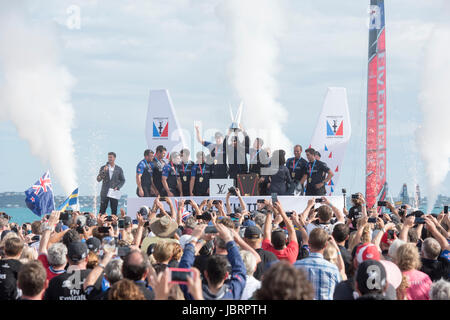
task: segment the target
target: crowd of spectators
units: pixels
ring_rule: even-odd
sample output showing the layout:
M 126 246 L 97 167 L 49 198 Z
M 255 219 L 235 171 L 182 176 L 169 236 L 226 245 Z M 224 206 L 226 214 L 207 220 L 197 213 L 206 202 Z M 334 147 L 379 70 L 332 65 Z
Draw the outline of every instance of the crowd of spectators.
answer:
M 119 215 L 55 211 L 39 220 L 21 225 L 10 222 L 6 212 L 0 216 L 0 300 L 222 300 L 226 299 L 239 300 L 439 300 L 450 299 L 449 235 L 450 219 L 447 213 L 425 214 L 408 206 L 397 208 L 388 202 L 384 213 L 376 208 L 367 208 L 362 193 L 354 198 L 350 209 L 334 207 L 325 196 L 321 204 L 311 198 L 303 212 L 288 211 L 277 201 L 263 200 L 255 211 L 247 212 L 243 197 L 236 190 L 241 206 L 234 213 L 229 205 L 205 197 L 203 203 L 181 200 L 175 207 L 170 197 L 156 198 L 152 208 L 142 207 L 134 220 L 122 208 Z M 166 212 L 163 202 L 167 202 L 169 208 Z

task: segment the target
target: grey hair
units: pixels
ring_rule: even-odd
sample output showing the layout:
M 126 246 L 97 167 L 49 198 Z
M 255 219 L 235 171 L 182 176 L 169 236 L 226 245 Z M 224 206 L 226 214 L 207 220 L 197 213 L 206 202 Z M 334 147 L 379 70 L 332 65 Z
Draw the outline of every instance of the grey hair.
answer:
M 430 295 L 430 300 L 450 300 L 450 282 L 447 281 L 443 279 L 439 279 L 441 280 L 435 282 L 431 285 L 430 292 L 429 297 Z
M 186 227 L 189 228 L 193 229 L 197 226 L 197 222 L 195 216 L 191 216 L 187 218 L 185 224 Z
M 105 276 L 110 283 L 111 285 L 116 282 L 122 279 L 123 279 L 122 268 L 123 264 L 123 260 L 121 259 L 116 259 L 112 260 L 106 265 L 104 270 Z
M 428 238 L 427 238 L 423 241 L 421 250 L 423 254 L 424 258 L 433 260 L 438 258 L 439 255 L 441 250 L 441 247 L 439 243 L 436 239 L 430 237 Z
M 399 239 L 395 239 L 390 246 L 388 251 L 388 255 L 393 259 L 395 260 L 396 258 L 397 252 L 400 246 L 407 243 L 404 241 Z
M 254 220 L 257 225 L 261 227 L 261 229 L 262 229 L 265 223 L 266 217 L 266 215 L 261 213 L 257 213 L 259 214 L 256 214 Z
M 48 250 L 48 254 L 47 256 L 49 265 L 52 266 L 65 266 L 67 263 L 67 255 L 68 251 L 66 246 L 62 243 L 58 242 L 50 246 Z
M 255 257 L 250 251 L 246 250 L 240 250 L 240 254 L 244 263 L 247 272 L 247 276 L 253 276 L 253 275 L 256 270 L 256 266 L 257 266 Z

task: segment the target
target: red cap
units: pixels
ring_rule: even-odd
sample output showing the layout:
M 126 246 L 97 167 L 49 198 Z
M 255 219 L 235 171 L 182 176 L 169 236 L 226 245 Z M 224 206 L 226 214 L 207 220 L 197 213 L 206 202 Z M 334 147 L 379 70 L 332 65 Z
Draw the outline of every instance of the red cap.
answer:
M 375 245 L 371 243 L 364 243 L 357 247 L 355 254 L 358 264 L 362 263 L 363 261 L 370 260 L 375 260 L 379 261 L 380 259 L 380 253 Z
M 397 237 L 395 233 L 394 234 L 394 238 L 390 239 L 389 239 L 388 235 L 388 231 L 386 231 L 383 235 L 382 240 L 381 238 L 381 243 L 383 243 L 389 246 L 390 246 L 395 239 L 397 239 Z

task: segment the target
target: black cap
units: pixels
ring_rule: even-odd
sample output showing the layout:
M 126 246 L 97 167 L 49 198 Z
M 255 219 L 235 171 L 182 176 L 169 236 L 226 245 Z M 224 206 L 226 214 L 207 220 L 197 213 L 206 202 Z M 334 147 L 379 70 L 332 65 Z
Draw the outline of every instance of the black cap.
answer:
M 257 239 L 261 237 L 262 233 L 261 231 L 258 227 L 254 226 L 247 226 L 244 233 L 244 238 L 251 239 Z
M 86 242 L 87 246 L 89 250 L 94 252 L 96 253 L 99 249 L 101 245 L 101 241 L 97 238 L 95 237 L 93 237 L 86 240 Z
M 363 295 L 373 293 L 381 293 L 383 292 L 387 282 L 387 279 L 385 267 L 379 261 L 375 260 L 366 260 L 359 264 L 356 274 L 355 279 L 359 290 Z
M 128 216 L 125 216 L 124 219 L 124 226 L 127 227 L 131 225 L 132 223 L 132 218 Z
M 76 262 L 77 262 L 84 259 L 88 256 L 89 251 L 87 246 L 84 242 L 78 241 L 74 241 L 76 242 L 71 242 L 68 246 L 68 256 L 71 261 Z

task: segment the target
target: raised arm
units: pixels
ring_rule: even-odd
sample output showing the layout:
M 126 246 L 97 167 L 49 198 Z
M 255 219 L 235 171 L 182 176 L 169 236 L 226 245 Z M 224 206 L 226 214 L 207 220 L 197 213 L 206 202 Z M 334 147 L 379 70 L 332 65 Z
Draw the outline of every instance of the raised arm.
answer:
M 295 211 L 293 211 L 292 220 L 294 224 L 298 227 L 301 233 L 302 237 L 302 243 L 304 244 L 308 244 L 309 238 L 308 234 L 306 230 L 306 226 L 307 224 L 305 219 L 302 215 L 298 215 Z
M 229 192 L 227 192 L 226 199 L 226 207 L 227 213 L 228 215 L 232 213 L 229 199 L 231 195 L 231 193 Z
M 176 220 L 176 215 L 177 213 L 174 206 L 172 201 L 170 197 L 166 197 L 165 200 L 168 205 L 169 205 L 170 209 L 170 215 L 173 220 Z
M 86 291 L 87 288 L 94 285 L 97 281 L 98 279 L 101 275 L 103 271 L 105 266 L 110 262 L 113 256 L 113 253 L 109 252 L 105 252 L 105 253 L 104 257 L 96 267 L 89 273 L 85 280 L 83 285 L 83 289 Z
M 295 230 L 292 222 L 287 216 L 280 202 L 278 200 L 274 205 L 275 208 L 279 213 L 283 219 L 284 222 L 286 226 L 288 232 L 289 240 L 290 241 L 298 242 Z
M 427 230 L 428 230 L 439 243 L 441 247 L 442 250 L 450 250 L 450 246 L 447 240 L 438 230 L 435 225 L 433 221 L 429 216 L 425 216 L 425 222 Z
M 182 225 L 182 214 L 184 210 L 185 201 L 183 198 L 178 202 L 177 217 L 176 221 L 179 226 Z
M 268 212 L 266 215 L 266 218 L 264 226 L 264 230 L 263 235 L 264 239 L 266 239 L 271 242 L 272 223 L 272 213 Z
M 303 220 L 308 220 L 308 217 L 312 208 L 314 207 L 315 203 L 315 198 L 311 198 L 313 199 L 309 199 L 307 203 L 307 207 L 305 209 L 300 215 L 301 216 L 305 219 Z
M 198 142 L 202 145 L 204 145 L 204 142 L 201 136 L 199 129 L 199 128 L 196 124 L 195 128 L 196 132 L 196 137 Z
M 324 197 L 322 197 L 323 201 L 324 202 L 332 208 L 332 210 L 336 216 L 338 222 L 346 223 L 345 222 L 345 217 L 341 210 L 333 205 L 329 200 L 328 198 Z
M 47 254 L 48 247 L 51 234 L 59 220 L 60 212 L 61 211 L 53 211 L 50 215 L 48 223 L 48 228 L 45 229 L 42 235 L 39 246 L 39 255 L 42 254 Z
M 138 247 L 140 247 L 141 242 L 144 228 L 145 220 L 142 216 L 141 214 L 137 213 L 136 217 L 138 221 L 138 226 L 136 234 L 133 241 L 133 245 L 135 245 Z
M 196 217 L 197 215 L 201 215 L 202 213 L 200 209 L 195 201 L 191 200 L 191 205 L 195 212 Z
M 246 204 L 245 203 L 240 193 L 240 191 L 237 187 L 236 189 L 236 193 L 240 203 L 241 209 L 242 207 L 241 213 L 243 214 L 248 213 Z
M 415 216 L 414 215 L 407 217 L 404 222 L 402 229 L 399 235 L 399 239 L 404 241 L 407 242 L 408 242 L 408 231 L 414 226 Z

